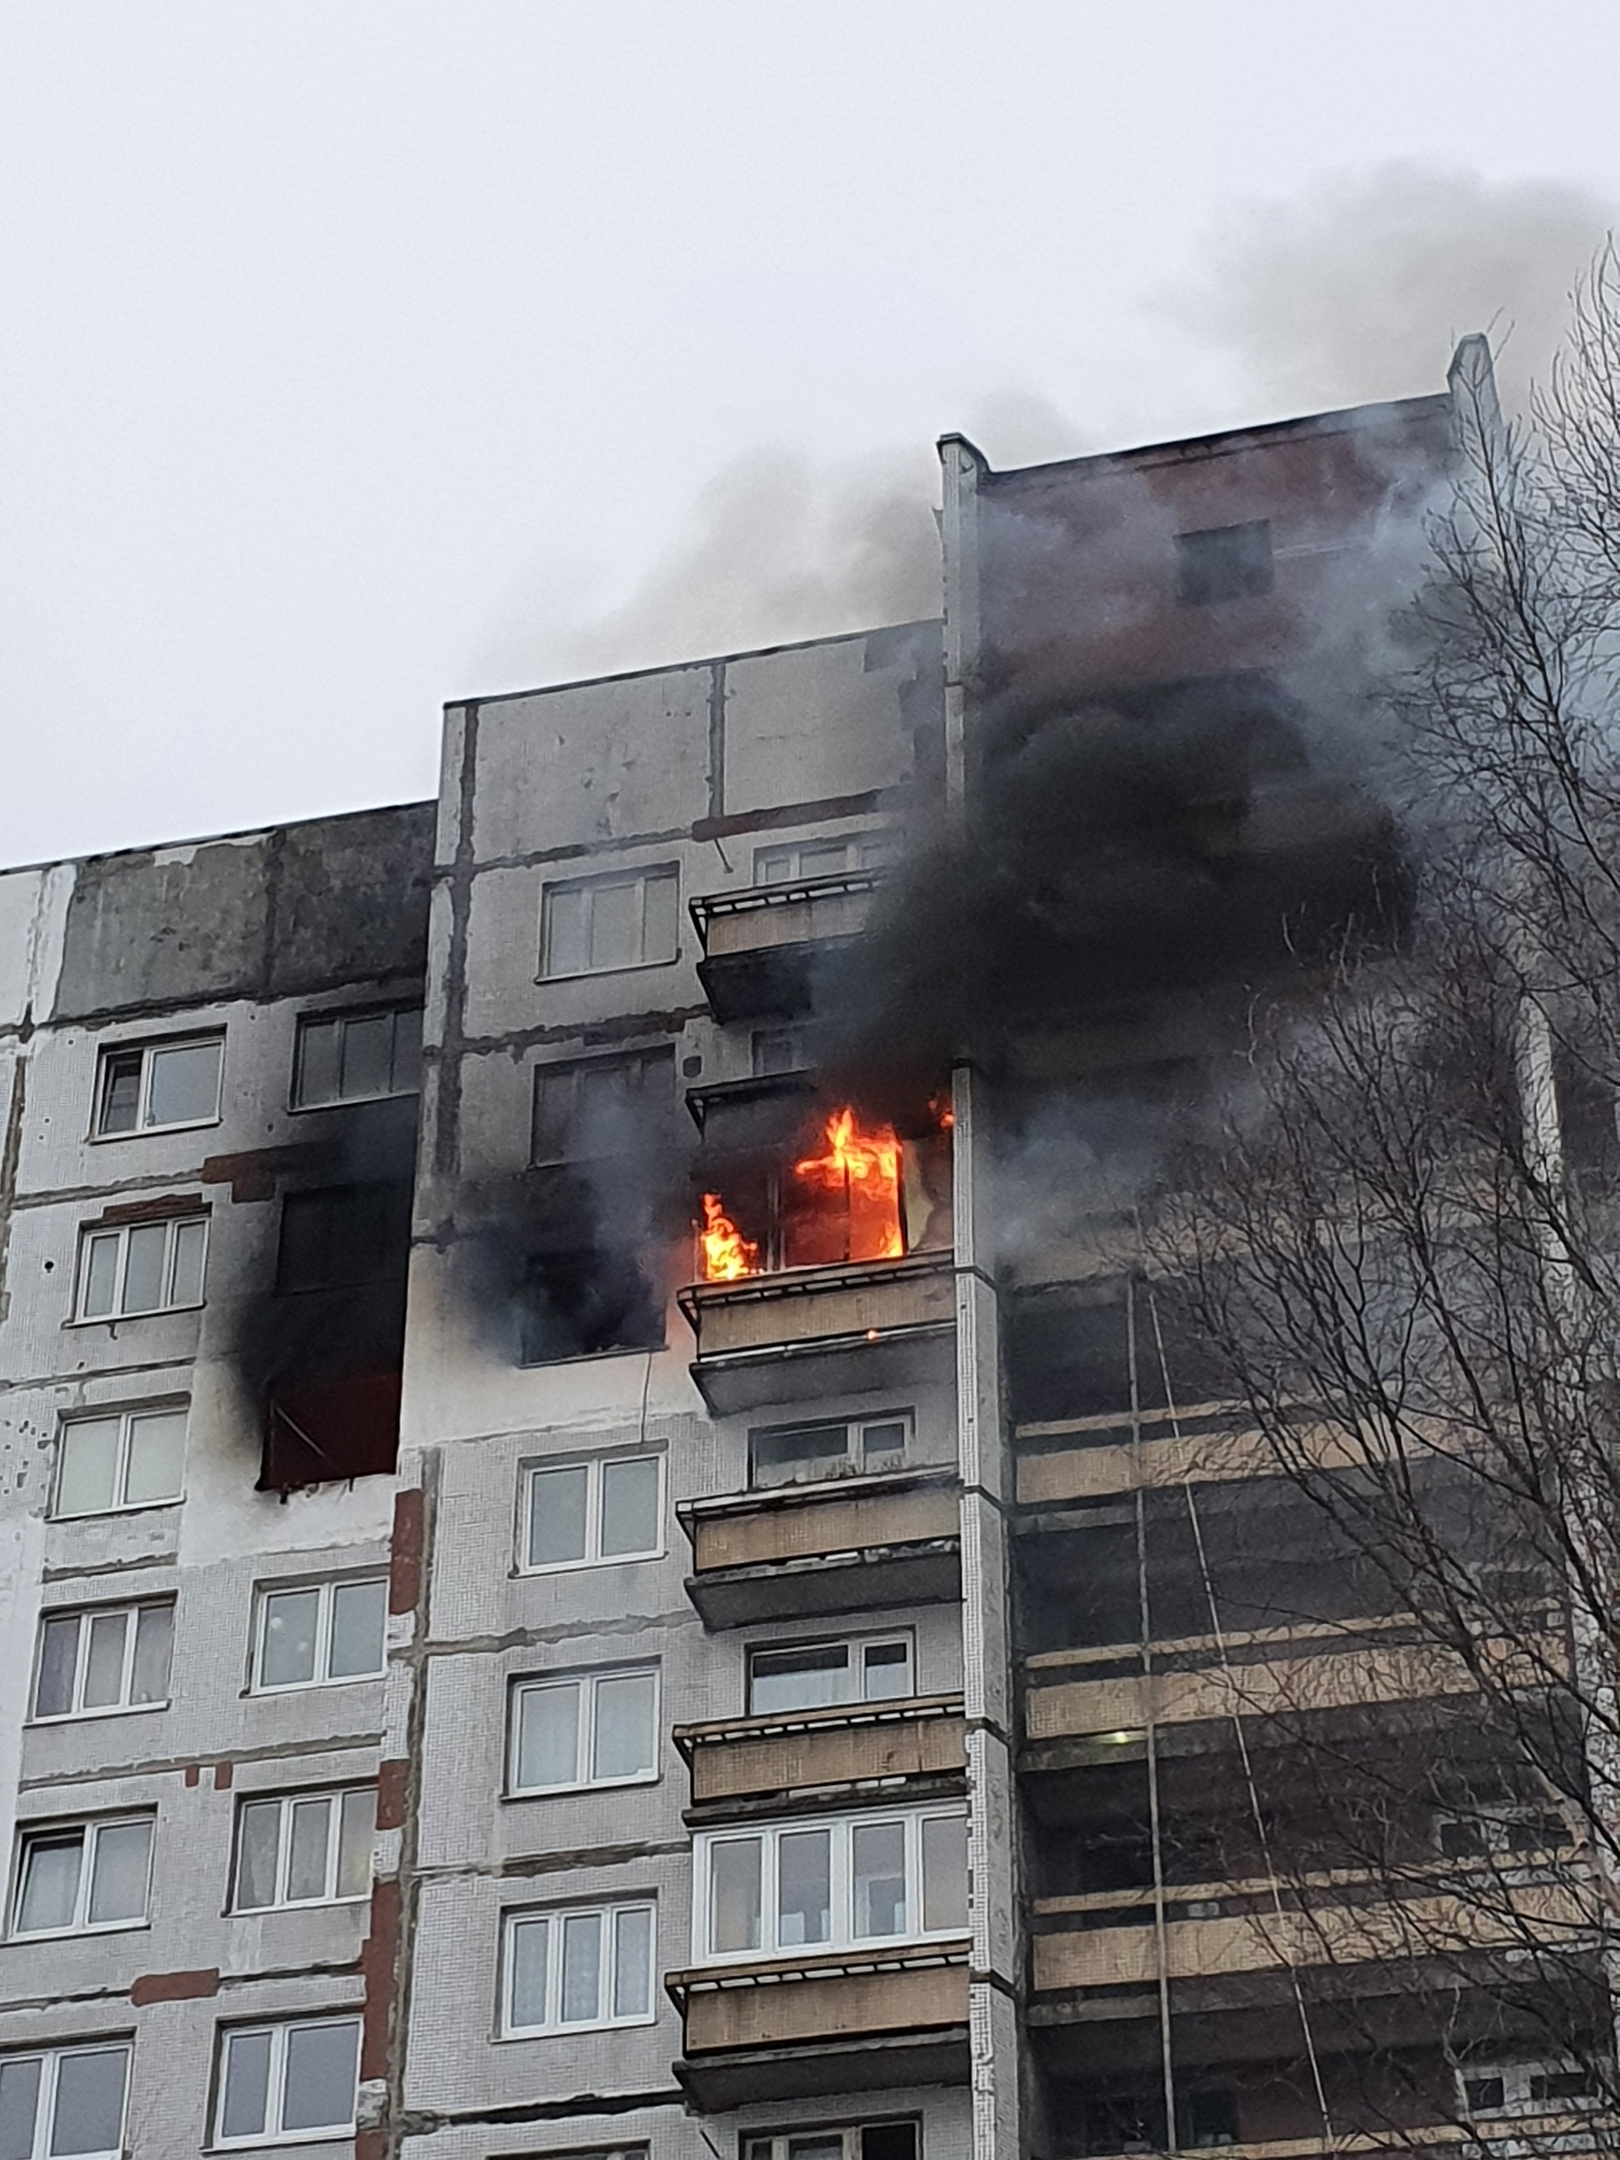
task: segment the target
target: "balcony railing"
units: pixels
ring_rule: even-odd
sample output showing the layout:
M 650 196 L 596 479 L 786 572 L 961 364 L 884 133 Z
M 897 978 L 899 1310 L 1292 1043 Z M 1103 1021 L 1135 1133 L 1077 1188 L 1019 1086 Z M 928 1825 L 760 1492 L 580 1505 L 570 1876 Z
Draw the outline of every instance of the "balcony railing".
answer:
M 690 910 L 704 954 L 697 971 L 716 1018 L 727 1023 L 770 1015 L 789 1016 L 809 1008 L 816 957 L 855 938 L 865 925 L 881 872 L 861 870 L 694 899 Z
M 692 1374 L 712 1412 L 725 1414 L 791 1398 L 806 1391 L 847 1392 L 915 1383 L 949 1370 L 955 1303 L 953 1258 L 949 1252 L 925 1252 L 902 1258 L 790 1269 L 686 1287 L 678 1300 L 697 1340 Z
M 965 1774 L 963 1699 L 959 1693 L 894 1700 L 826 1705 L 807 1710 L 677 1726 L 672 1737 L 691 1769 L 691 1794 L 694 1810 L 851 1786 L 916 1782 L 958 1784 Z
M 876 1474 L 686 1501 L 676 1510 L 692 1546 L 694 1563 L 686 1588 L 707 1626 L 716 1629 L 761 1620 L 954 1599 L 960 1597 L 959 1512 L 954 1469 L 937 1468 Z

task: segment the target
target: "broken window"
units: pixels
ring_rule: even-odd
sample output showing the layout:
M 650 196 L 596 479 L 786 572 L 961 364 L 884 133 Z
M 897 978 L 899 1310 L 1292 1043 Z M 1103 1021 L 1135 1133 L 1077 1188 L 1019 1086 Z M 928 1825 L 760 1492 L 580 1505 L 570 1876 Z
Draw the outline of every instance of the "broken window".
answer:
M 895 1470 L 904 1465 L 911 1423 L 910 1412 L 895 1412 L 872 1418 L 753 1430 L 749 1435 L 750 1483 L 757 1488 L 814 1481 L 840 1475 Z
M 507 1915 L 502 2024 L 507 2035 L 545 2034 L 585 2028 L 644 2023 L 652 2021 L 654 1909 L 650 1901 Z
M 323 2133 L 334 2137 L 349 2135 L 354 2125 L 360 2030 L 358 2016 L 299 2020 L 225 2029 L 221 2037 L 222 2056 L 214 2140 L 221 2146 L 255 2144 Z
M 36 1720 L 60 1719 L 157 1706 L 168 1700 L 174 1607 L 171 1600 L 138 1605 L 95 1607 L 77 1611 L 49 1612 L 42 1618 L 32 1713 Z
M 1257 520 L 1233 525 L 1178 534 L 1176 540 L 1177 596 L 1181 605 L 1205 605 L 1272 591 L 1274 575 L 1270 520 Z
M 299 1019 L 292 1100 L 297 1109 L 417 1093 L 420 1083 L 422 1013 L 419 1007 L 304 1015 Z
M 158 1220 L 88 1228 L 81 1234 L 75 1318 L 84 1321 L 115 1319 L 196 1307 L 202 1299 L 207 1230 L 207 1214 L 202 1212 Z
M 908 1698 L 914 1691 L 912 1639 L 909 1633 L 881 1638 L 752 1648 L 748 1657 L 748 1712 L 752 1715 L 783 1713 L 836 1704 Z
M 21 1834 L 11 1932 L 14 1937 L 79 1933 L 136 1925 L 146 1919 L 153 1817 L 149 1814 L 26 1830 Z
M 239 1803 L 232 1906 L 240 1911 L 335 1902 L 369 1896 L 376 1807 L 376 1787 L 367 1784 L 334 1791 L 246 1797 Z
M 521 1683 L 513 1690 L 510 1791 L 515 1795 L 646 1781 L 657 1777 L 657 1669 L 650 1667 L 556 1676 Z
M 120 1137 L 143 1132 L 210 1124 L 218 1121 L 224 1037 L 221 1033 L 184 1040 L 108 1046 L 99 1056 L 94 1133 L 97 1138 Z
M 0 2150 L 21 2160 L 45 2160 L 45 2156 L 74 2155 L 76 2160 L 118 2160 L 124 2148 L 123 2133 L 130 2050 L 129 2042 L 90 2044 L 0 2055 Z
M 255 1692 L 333 1684 L 380 1675 L 384 1668 L 384 1629 L 387 1589 L 386 1578 L 377 1577 L 263 1590 L 260 1594 L 254 1680 Z
M 60 1519 L 148 1506 L 178 1500 L 182 1492 L 187 1411 L 185 1407 L 164 1406 L 152 1409 L 127 1410 L 65 1420 L 61 1427 L 53 1515 Z
M 548 884 L 542 899 L 542 977 L 566 977 L 673 961 L 677 953 L 678 870 L 673 864 L 649 869 Z

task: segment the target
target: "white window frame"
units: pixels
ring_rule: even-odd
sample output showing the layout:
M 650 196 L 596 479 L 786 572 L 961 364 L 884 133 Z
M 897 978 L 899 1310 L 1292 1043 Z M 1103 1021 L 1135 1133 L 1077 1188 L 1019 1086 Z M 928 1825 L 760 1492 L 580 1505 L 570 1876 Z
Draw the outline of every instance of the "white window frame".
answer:
M 283 2130 L 280 2125 L 285 2106 L 288 2037 L 292 2031 L 342 2025 L 354 2028 L 357 2069 L 362 2036 L 362 2021 L 358 2012 L 237 2023 L 219 2028 L 215 2103 L 213 2113 L 213 2146 L 225 2150 L 259 2147 L 274 2144 L 328 2142 L 354 2134 L 359 2078 L 346 2125 L 322 2125 L 303 2130 Z M 230 2039 L 262 2032 L 271 2036 L 266 2121 L 263 2128 L 250 2134 L 227 2136 L 223 2128 L 226 2107 L 228 2050 Z
M 261 1581 L 256 1587 L 256 1609 L 254 1625 L 251 1693 L 257 1695 L 285 1695 L 310 1689 L 364 1684 L 383 1677 L 387 1668 L 387 1638 L 386 1573 L 369 1573 L 310 1581 Z M 316 1623 L 316 1670 L 311 1679 L 268 1683 L 262 1677 L 266 1631 L 272 1599 L 281 1594 L 306 1594 L 316 1592 L 319 1599 Z M 373 1672 L 330 1674 L 335 1593 L 340 1589 L 373 1582 L 384 1585 L 384 1615 L 379 1647 L 379 1664 Z
M 515 1798 L 546 1797 L 569 1792 L 612 1789 L 657 1783 L 660 1779 L 661 1671 L 657 1663 L 639 1664 L 530 1675 L 514 1682 L 510 1691 L 508 1738 L 508 1796 Z M 569 1686 L 579 1690 L 579 1712 L 576 1722 L 575 1770 L 587 1770 L 594 1751 L 597 1717 L 597 1693 L 602 1682 L 629 1678 L 650 1678 L 653 1684 L 651 1717 L 652 1761 L 650 1768 L 614 1778 L 579 1775 L 564 1783 L 526 1786 L 518 1783 L 522 1711 L 525 1698 Z
M 95 1143 L 126 1141 L 152 1134 L 201 1129 L 220 1124 L 226 1030 L 219 1028 L 171 1038 L 107 1043 L 101 1046 L 97 1058 L 90 1138 Z M 206 1043 L 217 1043 L 220 1051 L 213 1111 L 209 1116 L 157 1124 L 145 1121 L 151 1093 L 154 1056 L 161 1053 L 198 1047 Z M 127 1131 L 103 1132 L 102 1123 L 113 1057 L 139 1051 L 142 1061 L 138 1089 L 136 1123 Z
M 172 1687 L 173 1627 L 176 1599 L 167 1597 L 122 1604 L 45 1608 L 40 1611 L 28 1723 L 57 1725 L 80 1719 L 125 1715 L 162 1710 L 169 1705 L 170 1693 L 151 1701 L 133 1701 L 128 1694 L 133 1682 L 139 1621 L 143 1612 L 166 1607 L 171 1615 L 170 1656 L 170 1682 Z M 125 1618 L 120 1700 L 116 1704 L 84 1706 L 83 1697 L 89 1666 L 92 1621 L 121 1614 Z M 77 1621 L 71 1708 L 62 1712 L 42 1712 L 36 1707 L 43 1671 L 45 1629 L 51 1622 Z
M 863 1476 L 887 1475 L 915 1464 L 915 1412 L 909 1407 L 847 1418 L 808 1419 L 771 1426 L 751 1427 L 748 1434 L 748 1471 L 750 1491 L 770 1491 Z M 787 1433 L 822 1430 L 830 1434 L 841 1427 L 846 1437 L 841 1461 L 830 1456 L 818 1459 L 834 1467 L 760 1481 L 756 1466 L 756 1441 Z M 870 1430 L 898 1425 L 902 1428 L 902 1442 L 897 1459 L 878 1470 L 868 1470 L 865 1461 L 865 1436 Z
M 921 2123 L 914 2117 L 874 2119 L 855 2124 L 836 2124 L 823 2127 L 800 2125 L 778 2132 L 744 2133 L 741 2142 L 741 2160 L 791 2160 L 794 2144 L 840 2140 L 842 2160 L 861 2160 L 863 2135 L 868 2129 L 911 2128 L 914 2133 L 914 2151 L 921 2160 Z
M 1597 2081 L 1572 2057 L 1467 2063 L 1457 2069 L 1458 2106 L 1465 2120 L 1495 2121 L 1540 2114 L 1556 2114 L 1589 2108 L 1598 2103 Z M 1534 2080 L 1546 2077 L 1565 2077 L 1573 2075 L 1588 2076 L 1588 2089 L 1584 2094 L 1551 2099 L 1532 2097 L 1530 2089 Z M 1502 2080 L 1505 2096 L 1500 2106 L 1476 2107 L 1469 2101 L 1467 2088 L 1470 2083 L 1493 2078 Z
M 743 1823 L 699 1833 L 694 1841 L 693 1964 L 725 1966 L 844 1951 L 894 1949 L 921 1943 L 962 1940 L 968 1925 L 929 1931 L 922 1929 L 922 1825 L 931 1819 L 965 1821 L 965 1807 L 959 1803 L 790 1819 L 761 1824 Z M 853 1913 L 853 1840 L 855 1829 L 904 1824 L 908 1915 L 916 1919 L 900 1934 L 858 1938 L 849 1926 Z M 818 1829 L 831 1831 L 830 1934 L 826 1942 L 777 1944 L 780 1839 Z M 761 1840 L 760 1945 L 752 1949 L 711 1949 L 713 1855 L 718 1846 L 755 1839 Z
M 7 1939 L 16 1942 L 31 1942 L 124 1931 L 149 1926 L 153 1844 L 155 1840 L 156 1810 L 147 1809 L 111 1816 L 52 1822 L 22 1822 L 18 1826 Z M 147 1875 L 140 1914 L 95 1923 L 88 1918 L 99 1841 L 105 1832 L 138 1824 L 148 1828 Z M 28 1848 L 35 1842 L 69 1836 L 76 1832 L 82 1836 L 73 1918 L 66 1925 L 25 1929 L 19 1923 L 26 1876 Z
M 8 2065 L 37 2061 L 42 2065 L 29 2160 L 47 2160 L 52 2140 L 53 2122 L 63 2063 L 67 2059 L 91 2054 L 118 2053 L 124 2058 L 118 2143 L 76 2156 L 76 2160 L 121 2160 L 128 2111 L 131 2041 L 122 2037 L 108 2040 L 90 2040 L 47 2047 L 6 2049 L 0 2056 L 0 2063 Z
M 370 1780 L 336 1786 L 277 1792 L 242 1791 L 238 1798 L 231 1862 L 230 1912 L 248 1914 L 362 1903 L 371 1896 L 371 1880 L 359 1891 L 340 1893 L 337 1887 L 341 1850 L 343 1803 L 349 1793 L 367 1792 L 373 1801 L 373 1841 L 375 1837 L 376 1781 Z M 294 1804 L 327 1801 L 329 1809 L 323 1892 L 316 1897 L 292 1898 L 285 1893 L 291 1854 Z M 276 1894 L 268 1903 L 251 1905 L 240 1902 L 240 1874 L 247 1809 L 275 1804 L 279 1809 L 275 1879 Z
M 789 887 L 828 877 L 860 875 L 888 866 L 894 859 L 898 836 L 892 828 L 874 827 L 847 834 L 808 835 L 792 841 L 762 844 L 754 849 L 752 878 L 755 889 Z M 836 869 L 805 872 L 802 867 L 805 851 L 827 849 L 837 846 L 843 849 L 846 860 Z M 792 853 L 796 865 L 788 876 L 772 875 L 763 867 L 771 857 Z
M 115 1324 L 176 1312 L 199 1310 L 205 1305 L 210 1217 L 207 1209 L 200 1204 L 194 1212 L 111 1224 L 84 1224 L 80 1230 L 72 1325 L 86 1326 Z M 166 1232 L 163 1272 L 166 1302 L 129 1311 L 116 1300 L 111 1310 L 91 1314 L 84 1309 L 90 1282 L 92 1250 L 98 1241 L 117 1240 L 119 1249 L 115 1267 L 116 1299 L 121 1300 L 126 1287 L 130 1232 L 161 1225 Z M 175 1302 L 173 1296 L 180 1229 L 201 1225 L 202 1248 L 198 1271 L 199 1292 L 196 1298 Z
M 499 2034 L 504 2039 L 555 2037 L 579 2032 L 647 2026 L 656 2022 L 657 1934 L 656 1900 L 632 1897 L 564 1907 L 512 1908 L 503 1912 Z M 561 2020 L 549 2014 L 560 2005 L 564 1925 L 570 1919 L 597 1918 L 606 1944 L 615 1944 L 614 1919 L 620 1914 L 645 1912 L 648 1922 L 646 2010 L 625 2016 L 602 2015 L 590 2020 Z M 512 1940 L 519 1927 L 538 1922 L 547 1923 L 546 2022 L 530 2025 L 518 2025 L 512 2016 L 516 1966 Z M 611 1949 L 599 1959 L 599 2003 L 610 2006 L 617 1981 L 617 1953 Z
M 294 1112 L 341 1108 L 349 1104 L 408 1098 L 420 1094 L 420 1080 L 408 1087 L 392 1086 L 383 1091 L 364 1093 L 342 1093 L 316 1101 L 305 1100 L 303 1093 L 304 1048 L 307 1030 L 335 1025 L 341 1030 L 348 1022 L 389 1018 L 395 1023 L 389 1058 L 391 1078 L 398 1060 L 398 1019 L 405 1014 L 415 1014 L 420 1021 L 424 1008 L 419 1004 L 405 1003 L 306 1011 L 297 1016 L 288 1108 Z M 342 1042 L 339 1038 L 339 1075 L 342 1068 Z M 417 1063 L 420 1072 L 420 1048 Z
M 516 1529 L 517 1571 L 520 1575 L 547 1575 L 589 1568 L 633 1564 L 663 1557 L 667 1549 L 667 1459 L 665 1450 L 619 1449 L 596 1455 L 565 1455 L 522 1463 L 518 1485 L 518 1513 Z M 543 1474 L 580 1469 L 587 1470 L 587 1489 L 584 1552 L 581 1558 L 538 1562 L 529 1559 L 532 1490 L 535 1479 Z M 655 1463 L 657 1480 L 656 1543 L 645 1550 L 605 1553 L 601 1550 L 603 1473 L 608 1465 L 629 1461 Z
M 674 964 L 681 958 L 680 929 L 680 865 L 664 861 L 630 870 L 613 871 L 585 877 L 550 880 L 542 887 L 538 981 L 549 982 L 577 980 Z M 666 954 L 600 967 L 554 971 L 550 962 L 554 895 L 579 892 L 590 893 L 629 886 L 641 887 L 641 942 L 645 946 L 648 887 L 657 882 L 667 882 L 675 888 L 671 911 L 672 949 Z
M 52 1488 L 51 1519 L 67 1521 L 90 1520 L 104 1515 L 178 1505 L 184 1500 L 184 1441 L 182 1445 L 182 1472 L 179 1490 L 166 1496 L 134 1500 L 116 1496 L 127 1493 L 135 1424 L 146 1418 L 181 1414 L 189 1420 L 189 1401 L 151 1402 L 123 1406 L 85 1407 L 60 1420 Z M 60 1507 L 60 1491 L 67 1449 L 67 1436 L 75 1426 L 109 1420 L 115 1416 L 120 1422 L 114 1478 L 114 1497 L 105 1507 L 65 1512 Z
M 760 1655 L 786 1655 L 838 1649 L 847 1651 L 846 1674 L 853 1674 L 858 1659 L 864 1668 L 865 1653 L 876 1648 L 903 1646 L 910 1685 L 901 1696 L 873 1696 L 852 1691 L 834 1699 L 833 1703 L 803 1707 L 829 1709 L 839 1706 L 857 1707 L 872 1703 L 905 1701 L 917 1694 L 915 1630 L 903 1629 L 874 1634 L 794 1639 L 771 1638 L 748 1644 L 744 1653 L 746 1715 L 761 1717 L 791 1717 L 803 1714 L 803 1710 L 761 1711 L 753 1709 L 754 1661 Z

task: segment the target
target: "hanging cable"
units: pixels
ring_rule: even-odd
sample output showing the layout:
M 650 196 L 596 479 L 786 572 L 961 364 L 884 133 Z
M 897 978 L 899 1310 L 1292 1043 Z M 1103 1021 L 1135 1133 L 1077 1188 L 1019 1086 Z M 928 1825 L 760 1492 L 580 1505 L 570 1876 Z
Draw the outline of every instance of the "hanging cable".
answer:
M 1171 2153 L 1178 2149 L 1168 1936 L 1151 1644 L 1152 1637 L 1145 1492 L 1143 1469 L 1134 1279 L 1126 1279 L 1126 1324 L 1131 1420 L 1140 1651 L 1143 1679 L 1145 1762 L 1147 1776 L 1163 2104 L 1165 2112 L 1165 2149 Z

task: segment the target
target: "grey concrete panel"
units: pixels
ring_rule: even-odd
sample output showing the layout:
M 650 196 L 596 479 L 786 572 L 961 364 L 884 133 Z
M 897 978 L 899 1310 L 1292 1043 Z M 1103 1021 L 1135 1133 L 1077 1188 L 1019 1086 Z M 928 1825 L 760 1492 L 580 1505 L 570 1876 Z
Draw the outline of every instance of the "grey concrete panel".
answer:
M 916 768 L 915 737 L 925 713 L 939 710 L 936 688 L 939 646 L 937 626 L 930 624 L 732 660 L 726 666 L 724 811 L 729 817 L 767 808 L 860 795 L 906 783 Z

